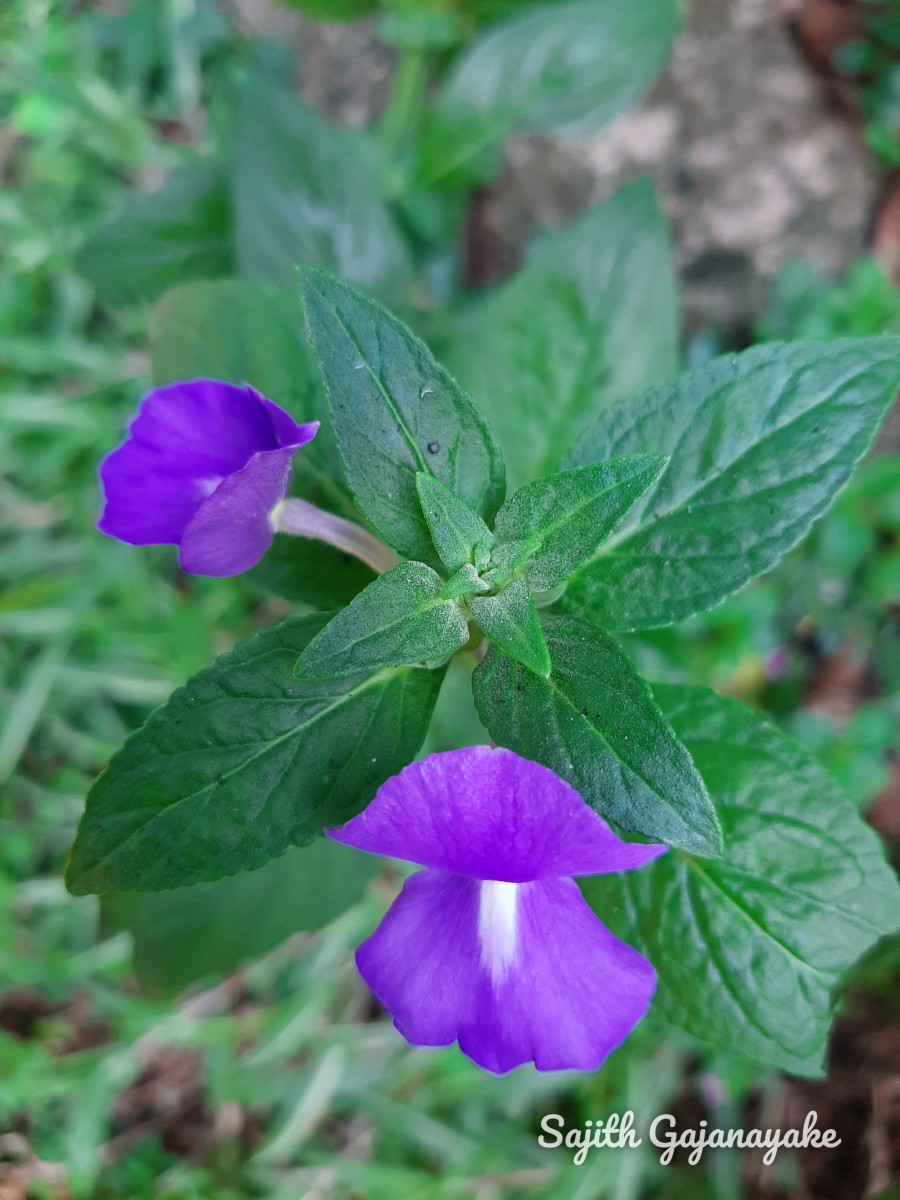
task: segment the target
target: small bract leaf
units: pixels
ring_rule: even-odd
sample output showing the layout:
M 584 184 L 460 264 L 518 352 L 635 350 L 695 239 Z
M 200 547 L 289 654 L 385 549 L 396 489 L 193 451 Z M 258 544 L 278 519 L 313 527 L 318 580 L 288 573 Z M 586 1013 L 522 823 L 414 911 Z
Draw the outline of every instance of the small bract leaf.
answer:
M 668 461 L 661 456 L 633 455 L 588 467 L 565 471 L 525 485 L 504 504 L 497 515 L 495 529 L 500 543 L 528 537 L 540 543 L 529 555 L 524 574 L 533 590 L 546 591 L 565 581 L 577 567 L 587 562 L 616 529 L 635 502 L 657 479 Z
M 462 596 L 490 590 L 489 585 L 481 579 L 475 566 L 471 564 L 466 564 L 454 573 L 444 586 L 441 594 L 444 599 L 455 599 Z
M 312 640 L 297 664 L 297 674 L 306 677 L 335 678 L 383 667 L 422 663 L 445 659 L 467 642 L 469 636 L 467 622 L 457 603 L 442 597 L 444 582 L 436 572 L 423 563 L 401 563 L 371 583 Z
M 524 581 L 518 579 L 495 596 L 473 596 L 469 603 L 472 615 L 488 638 L 529 670 L 545 678 L 550 672 L 550 660 L 533 597 Z
M 465 565 L 475 563 L 477 555 L 482 558 L 488 551 L 494 540 L 491 532 L 480 516 L 476 513 L 448 488 L 432 475 L 420 472 L 416 476 L 416 484 L 422 508 L 441 562 L 452 572 Z

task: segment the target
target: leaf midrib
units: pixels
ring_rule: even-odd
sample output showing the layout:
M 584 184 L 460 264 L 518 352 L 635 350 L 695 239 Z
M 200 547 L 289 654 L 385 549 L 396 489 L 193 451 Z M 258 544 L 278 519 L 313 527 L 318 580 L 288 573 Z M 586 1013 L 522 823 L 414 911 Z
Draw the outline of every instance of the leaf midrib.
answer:
M 92 863 L 90 874 L 94 874 L 120 854 L 138 834 L 145 834 L 156 821 L 184 804 L 195 800 L 218 787 L 250 767 L 255 762 L 285 742 L 306 732 L 315 724 L 377 684 L 384 682 L 392 676 L 400 673 L 405 668 L 386 668 L 346 692 L 333 703 L 321 709 L 308 719 L 265 743 L 257 752 L 195 791 L 183 796 L 164 806 L 155 810 L 152 817 L 105 855 Z M 131 809 L 125 812 L 135 812 Z
M 822 400 L 776 426 L 763 437 L 747 446 L 717 472 L 708 476 L 688 494 L 681 496 L 669 507 L 662 511 L 655 512 L 649 520 L 613 534 L 593 556 L 579 568 L 584 569 L 610 554 L 618 547 L 633 537 L 645 534 L 654 527 L 686 507 L 705 488 L 720 479 L 744 458 L 820 408 L 831 403 L 836 395 L 849 383 L 865 376 L 872 367 L 863 367 L 844 377 Z M 732 386 L 727 382 L 710 394 L 710 398 Z M 661 483 L 666 474 L 664 470 L 657 483 Z
M 434 473 L 423 456 L 410 429 L 406 420 L 370 362 L 368 355 L 359 343 L 355 335 L 345 323 L 334 306 L 330 306 L 333 317 L 362 360 L 366 370 L 382 397 L 402 434 L 420 470 L 435 478 Z

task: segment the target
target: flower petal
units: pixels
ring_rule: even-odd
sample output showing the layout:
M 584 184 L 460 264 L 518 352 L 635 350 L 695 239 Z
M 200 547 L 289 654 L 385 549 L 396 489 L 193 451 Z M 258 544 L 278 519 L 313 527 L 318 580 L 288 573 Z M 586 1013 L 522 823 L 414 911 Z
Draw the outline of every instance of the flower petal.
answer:
M 328 830 L 329 837 L 362 850 L 476 878 L 519 882 L 557 876 L 600 874 L 638 867 L 665 852 L 666 846 L 624 843 L 570 786 L 545 767 L 522 758 L 508 750 L 479 746 L 432 755 L 408 767 L 384 784 L 366 810 L 339 830 Z
M 98 525 L 102 532 L 134 545 L 178 543 L 200 506 L 229 476 L 245 468 L 256 453 L 299 448 L 314 437 L 319 423 L 299 425 L 285 411 L 250 387 L 201 378 L 153 390 L 144 399 L 124 444 L 107 456 L 99 470 L 107 504 Z
M 495 885 L 428 869 L 411 877 L 375 933 L 356 951 L 359 971 L 406 1039 L 418 1046 L 443 1046 L 458 1041 L 461 1050 L 482 1067 L 498 1074 L 532 1061 L 539 1070 L 597 1070 L 646 1013 L 655 987 L 655 973 L 649 961 L 613 936 L 592 912 L 572 879 L 554 879 L 519 885 L 501 884 L 516 891 L 500 901 L 499 911 L 485 917 L 485 889 Z
M 291 463 L 296 446 L 256 453 L 243 469 L 228 476 L 200 506 L 188 524 L 180 541 L 180 565 L 185 572 L 211 577 L 224 577 L 243 573 L 257 564 L 270 546 L 275 533 L 270 518 L 272 511 L 287 491 Z
M 100 465 L 100 479 L 106 502 L 97 526 L 101 532 L 132 545 L 177 544 L 194 513 L 218 481 L 187 477 L 167 467 L 161 455 L 136 442 L 128 441 L 108 456 Z

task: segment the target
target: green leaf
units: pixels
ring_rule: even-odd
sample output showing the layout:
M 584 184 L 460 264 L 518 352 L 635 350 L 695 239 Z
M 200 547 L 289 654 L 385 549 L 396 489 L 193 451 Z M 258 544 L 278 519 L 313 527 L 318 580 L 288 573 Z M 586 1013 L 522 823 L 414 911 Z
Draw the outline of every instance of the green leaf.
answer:
M 666 381 L 678 370 L 681 332 L 677 280 L 670 234 L 652 181 L 641 177 L 561 231 L 539 238 L 531 258 L 532 269 L 571 279 L 577 286 L 587 313 L 601 328 L 603 365 L 606 370 L 602 388 L 594 396 L 590 411 L 595 416 L 616 401 Z
M 587 467 L 570 470 L 525 485 L 502 506 L 496 518 L 495 531 L 500 543 L 532 537 L 540 544 L 528 557 L 524 575 L 535 592 L 547 591 L 564 582 L 576 568 L 587 561 L 616 529 L 635 502 L 657 479 L 666 465 L 666 458 L 649 455 L 634 455 Z
M 395 669 L 338 681 L 297 680 L 292 671 L 297 658 L 328 618 L 316 616 L 288 620 L 243 643 L 177 690 L 124 745 L 91 790 L 67 871 L 67 886 L 76 894 L 129 890 L 167 890 L 256 869 L 295 845 L 309 843 L 328 827 L 344 823 L 364 807 L 384 781 L 412 760 L 425 736 L 440 683 L 441 672 Z
M 612 402 L 668 380 L 677 370 L 680 333 L 676 284 L 668 232 L 652 185 L 642 179 L 593 210 L 568 229 L 539 239 L 530 265 L 463 315 L 441 352 L 448 366 L 475 399 L 497 436 L 505 458 L 510 489 L 559 469 L 575 440 Z
M 231 237 L 231 206 L 224 169 L 215 164 L 199 163 L 174 171 L 159 190 L 150 195 L 129 195 L 114 220 L 90 239 L 77 255 L 76 268 L 91 280 L 101 297 L 110 304 L 128 304 L 155 299 L 169 287 L 193 279 L 209 279 L 232 273 L 234 265 Z
M 717 360 L 610 412 L 583 438 L 570 458 L 575 466 L 629 453 L 654 452 L 671 455 L 669 466 L 592 562 L 574 576 L 562 604 L 610 629 L 631 630 L 660 627 L 709 608 L 773 565 L 832 503 L 870 442 L 900 383 L 900 338 L 767 345 Z
M 550 658 L 533 597 L 524 580 L 517 580 L 494 596 L 473 596 L 469 603 L 472 615 L 488 638 L 519 663 L 545 679 L 551 672 Z
M 644 0 L 639 5 L 626 0 L 567 0 L 538 7 L 500 23 L 475 40 L 454 64 L 437 103 L 440 110 L 463 117 L 476 114 L 487 122 L 498 109 L 515 117 L 510 123 L 533 132 L 573 136 L 590 134 L 637 103 L 667 59 L 678 24 L 678 11 L 674 0 Z
M 417 472 L 416 484 L 423 512 L 435 546 L 441 561 L 448 570 L 455 571 L 467 564 L 482 565 L 486 562 L 489 549 L 493 542 L 493 535 L 480 516 L 470 508 L 453 492 L 430 474 Z
M 541 547 L 541 541 L 538 537 L 528 536 L 518 540 L 503 542 L 493 548 L 487 569 L 484 574 L 484 578 L 490 585 L 498 586 L 512 579 L 521 566 Z
M 865 825 L 833 782 L 803 749 L 742 705 L 697 687 L 656 687 L 654 691 L 676 732 L 688 746 L 716 804 L 729 851 L 722 860 L 706 863 L 672 851 L 648 869 L 584 881 L 585 894 L 602 919 L 639 946 L 652 961 L 660 977 L 656 1003 L 664 1016 L 720 1049 L 802 1075 L 821 1075 L 827 1036 L 833 1015 L 832 992 L 846 971 L 879 937 L 896 929 L 900 912 L 900 891 L 875 833 Z
M 165 892 L 115 892 L 103 897 L 102 910 L 104 931 L 129 930 L 134 941 L 134 965 L 142 987 L 155 992 L 174 992 L 205 976 L 228 976 L 243 963 L 264 955 L 296 931 L 320 929 L 357 902 L 380 867 L 378 857 L 359 854 L 322 837 L 306 847 L 293 848 L 254 872 L 243 872 L 226 879 Z
M 291 289 L 298 263 L 328 268 L 391 303 L 408 304 L 413 273 L 408 250 L 386 205 L 379 199 L 372 144 L 362 134 L 333 129 L 281 88 L 256 73 L 245 84 L 240 103 L 233 175 L 236 252 L 241 273 Z
M 303 604 L 319 610 L 333 610 L 345 607 L 366 587 L 376 579 L 375 572 L 358 559 L 328 544 L 314 540 L 285 535 L 276 535 L 272 545 L 258 565 L 243 577 L 247 582 L 297 604 Z
M 478 714 L 496 742 L 548 767 L 578 790 L 586 802 L 603 816 L 624 828 L 708 857 L 722 853 L 722 836 L 709 796 L 690 756 L 661 713 L 646 684 L 611 637 L 573 618 L 544 614 L 543 627 L 552 663 L 550 679 L 541 679 L 494 646 L 473 676 L 473 687 Z
M 444 582 L 427 564 L 401 563 L 375 580 L 341 612 L 312 640 L 297 664 L 297 674 L 306 677 L 341 677 L 379 668 L 432 662 L 448 657 L 469 640 L 467 621 L 457 603 L 442 597 Z
M 467 563 L 458 569 L 450 578 L 444 586 L 441 593 L 442 597 L 446 599 L 454 599 L 471 594 L 490 590 L 490 585 L 482 580 L 475 565 Z
M 489 430 L 469 398 L 407 327 L 378 305 L 327 274 L 309 269 L 301 271 L 301 286 L 310 333 L 327 386 L 333 425 L 349 482 L 360 508 L 384 539 L 405 557 L 429 560 L 433 556 L 432 539 L 416 490 L 416 476 L 420 471 L 434 476 L 481 516 L 491 520 L 504 496 L 503 460 Z

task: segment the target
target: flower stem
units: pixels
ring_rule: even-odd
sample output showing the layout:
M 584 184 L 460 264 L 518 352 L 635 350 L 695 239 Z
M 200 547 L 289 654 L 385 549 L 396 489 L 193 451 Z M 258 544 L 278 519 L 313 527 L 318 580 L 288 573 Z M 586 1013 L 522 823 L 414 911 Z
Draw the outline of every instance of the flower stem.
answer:
M 289 498 L 283 500 L 272 513 L 272 522 L 276 532 L 323 541 L 361 560 L 379 574 L 386 572 L 403 560 L 396 553 L 355 523 L 327 512 L 301 499 Z

